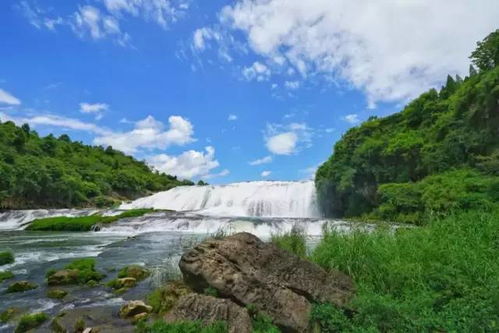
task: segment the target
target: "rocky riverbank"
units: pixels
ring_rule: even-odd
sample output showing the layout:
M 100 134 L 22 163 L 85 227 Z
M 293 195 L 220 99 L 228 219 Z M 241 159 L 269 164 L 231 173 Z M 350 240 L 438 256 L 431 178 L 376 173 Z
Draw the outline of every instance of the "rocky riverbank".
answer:
M 271 243 L 265 243 L 250 233 L 239 233 L 231 236 L 207 239 L 183 254 L 179 264 L 182 275 L 181 280 L 169 282 L 143 299 L 131 300 L 124 305 L 83 307 L 62 311 L 53 318 L 38 315 L 38 321 L 32 320 L 26 325 L 29 316 L 19 317 L 13 311 L 11 318 L 5 319 L 19 321 L 17 332 L 25 331 L 24 327 L 36 328 L 41 332 L 132 332 L 136 330 L 144 332 L 155 332 L 158 325 L 186 325 L 190 323 L 208 327 L 217 327 L 226 332 L 254 332 L 254 326 L 264 322 L 275 329 L 284 332 L 310 332 L 314 330 L 310 319 L 313 303 L 328 303 L 346 312 L 350 310 L 345 306 L 355 293 L 352 280 L 346 275 L 338 271 L 327 271 Z M 148 271 L 136 266 L 129 266 L 119 272 L 116 278 L 106 284 L 118 293 L 124 293 L 135 286 L 137 282 L 147 277 Z M 47 273 L 47 282 L 54 288 L 64 289 L 66 285 L 85 283 L 88 288 L 88 281 L 78 278 L 78 268 L 68 266 L 60 270 Z M 96 275 L 92 264 L 79 274 L 85 276 Z

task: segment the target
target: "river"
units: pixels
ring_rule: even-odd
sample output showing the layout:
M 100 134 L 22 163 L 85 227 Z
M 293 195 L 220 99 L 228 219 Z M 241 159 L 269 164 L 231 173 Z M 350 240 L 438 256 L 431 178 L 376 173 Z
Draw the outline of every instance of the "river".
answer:
M 221 230 L 228 234 L 243 231 L 250 232 L 264 239 L 269 239 L 271 235 L 287 232 L 297 227 L 307 234 L 311 247 L 317 241 L 325 224 L 334 229 L 348 232 L 353 226 L 349 222 L 325 219 L 319 216 L 312 182 L 248 182 L 218 186 L 201 186 L 181 187 L 123 204 L 119 209 L 102 210 L 92 209 L 79 209 L 9 211 L 0 213 L 0 251 L 7 249 L 13 252 L 16 260 L 13 264 L 1 266 L 0 270 L 11 270 L 16 278 L 0 283 L 0 312 L 11 307 L 20 308 L 27 312 L 43 311 L 51 315 L 77 307 L 108 305 L 118 307 L 127 300 L 143 298 L 150 290 L 179 275 L 177 264 L 182 253 L 204 238 Z M 131 264 L 146 265 L 152 272 L 152 276 L 123 295 L 117 296 L 108 287 L 72 287 L 68 297 L 61 301 L 46 298 L 45 272 L 52 268 L 61 268 L 72 260 L 83 257 L 96 257 L 97 269 L 107 275 L 106 281 L 115 277 L 118 269 Z M 123 210 L 144 207 L 162 209 L 140 217 L 123 219 L 95 232 L 33 232 L 24 230 L 33 219 L 51 216 L 79 216 L 95 214 L 114 215 Z M 39 285 L 37 289 L 21 293 L 5 294 L 8 284 L 18 280 L 34 281 Z M 0 324 L 0 332 L 8 332 L 12 330 L 11 326 Z

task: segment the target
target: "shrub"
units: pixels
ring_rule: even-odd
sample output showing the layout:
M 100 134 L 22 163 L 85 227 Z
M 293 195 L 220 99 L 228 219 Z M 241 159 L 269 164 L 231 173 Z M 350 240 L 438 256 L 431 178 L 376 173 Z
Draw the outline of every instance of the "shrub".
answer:
M 12 253 L 8 251 L 3 251 L 5 252 L 0 252 L 0 266 L 12 263 L 14 262 L 14 257 Z
M 100 281 L 106 276 L 96 271 L 95 266 L 96 260 L 93 258 L 84 258 L 82 259 L 78 259 L 65 266 L 65 269 L 72 270 L 78 270 L 78 279 L 79 283 L 83 284 L 87 283 L 91 281 Z
M 15 333 L 22 333 L 27 332 L 32 329 L 34 329 L 38 327 L 48 320 L 48 316 L 44 313 L 36 313 L 34 314 L 26 315 L 22 316 L 15 330 Z
M 182 281 L 173 281 L 162 287 L 156 289 L 150 293 L 147 297 L 147 303 L 153 307 L 153 312 L 160 314 L 163 314 L 169 311 L 175 304 L 179 298 L 192 292 Z

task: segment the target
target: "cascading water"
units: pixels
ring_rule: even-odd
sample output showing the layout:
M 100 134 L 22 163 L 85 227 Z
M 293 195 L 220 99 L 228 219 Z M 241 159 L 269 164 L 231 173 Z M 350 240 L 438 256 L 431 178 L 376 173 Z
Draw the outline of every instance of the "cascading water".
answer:
M 273 217 L 314 218 L 320 215 L 317 206 L 314 183 L 311 181 L 295 182 L 255 181 L 213 186 L 184 186 L 174 188 L 168 191 L 162 192 L 121 205 L 121 209 L 147 208 L 164 209 L 179 211 L 194 211 L 199 214 L 215 216 Z

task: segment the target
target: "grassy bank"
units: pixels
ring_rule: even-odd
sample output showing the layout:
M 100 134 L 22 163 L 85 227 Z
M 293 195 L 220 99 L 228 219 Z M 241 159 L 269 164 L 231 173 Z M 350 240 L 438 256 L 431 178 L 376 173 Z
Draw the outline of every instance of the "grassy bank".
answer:
M 98 214 L 96 215 L 77 217 L 55 217 L 39 219 L 34 220 L 26 229 L 32 231 L 69 231 L 73 232 L 82 231 L 91 231 L 96 225 L 103 224 L 109 224 L 124 218 L 138 217 L 151 212 L 155 210 L 151 209 L 135 209 L 127 211 L 115 216 L 103 216 Z
M 322 324 L 322 332 L 336 332 L 338 327 L 345 332 L 490 332 L 499 330 L 499 262 L 496 257 L 499 252 L 499 211 L 483 212 L 474 211 L 455 214 L 443 219 L 432 219 L 428 226 L 421 228 L 401 229 L 395 233 L 382 229 L 372 233 L 355 232 L 349 235 L 327 232 L 310 259 L 327 269 L 334 268 L 350 274 L 357 285 L 358 293 L 351 305 L 355 312 L 352 318 L 327 305 L 317 306 L 313 317 Z

